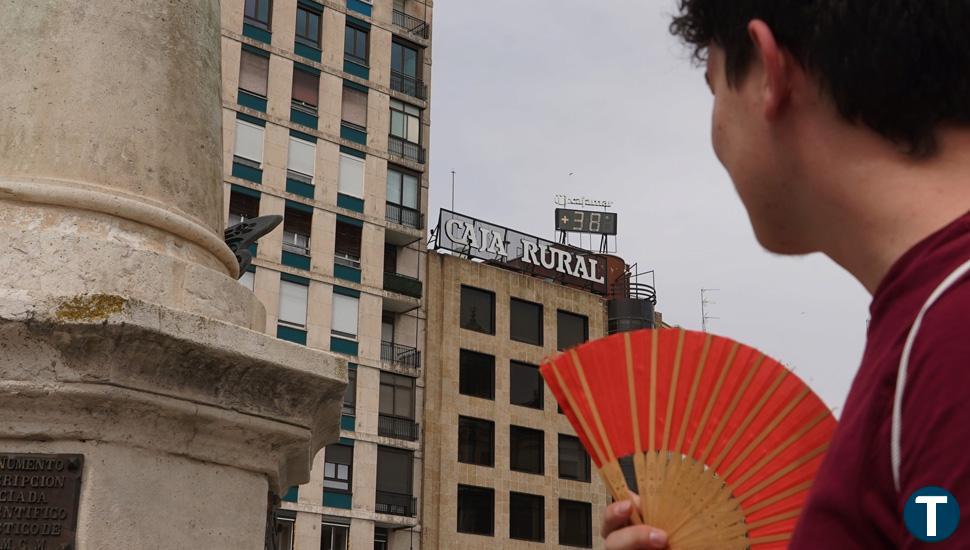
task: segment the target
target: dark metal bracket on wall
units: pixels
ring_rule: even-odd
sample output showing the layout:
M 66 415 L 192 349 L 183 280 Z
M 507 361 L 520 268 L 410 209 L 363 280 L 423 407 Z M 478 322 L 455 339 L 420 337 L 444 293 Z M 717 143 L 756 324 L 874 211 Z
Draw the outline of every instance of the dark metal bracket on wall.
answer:
M 224 240 L 234 254 L 239 265 L 239 279 L 244 274 L 252 261 L 252 254 L 249 248 L 261 238 L 272 231 L 283 221 L 283 217 L 279 215 L 268 215 L 245 220 L 241 223 L 228 228 L 224 232 Z

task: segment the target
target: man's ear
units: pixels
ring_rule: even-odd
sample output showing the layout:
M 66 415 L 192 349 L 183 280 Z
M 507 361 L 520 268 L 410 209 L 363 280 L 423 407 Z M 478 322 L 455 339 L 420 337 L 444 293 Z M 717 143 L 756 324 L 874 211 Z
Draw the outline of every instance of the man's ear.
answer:
M 770 119 L 777 118 L 786 106 L 791 96 L 791 64 L 789 55 L 779 47 L 770 28 L 764 21 L 756 19 L 750 22 L 748 26 L 748 33 L 754 45 L 754 54 L 763 67 L 763 80 L 760 84 L 766 117 Z

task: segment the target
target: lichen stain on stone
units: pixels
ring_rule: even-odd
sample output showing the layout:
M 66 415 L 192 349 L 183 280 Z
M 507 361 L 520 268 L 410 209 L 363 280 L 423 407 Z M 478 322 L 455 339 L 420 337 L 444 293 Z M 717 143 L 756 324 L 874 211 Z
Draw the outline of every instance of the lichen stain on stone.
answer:
M 100 294 L 77 296 L 61 304 L 55 312 L 56 317 L 61 320 L 74 321 L 95 321 L 107 318 L 111 315 L 122 311 L 126 300 L 120 296 Z

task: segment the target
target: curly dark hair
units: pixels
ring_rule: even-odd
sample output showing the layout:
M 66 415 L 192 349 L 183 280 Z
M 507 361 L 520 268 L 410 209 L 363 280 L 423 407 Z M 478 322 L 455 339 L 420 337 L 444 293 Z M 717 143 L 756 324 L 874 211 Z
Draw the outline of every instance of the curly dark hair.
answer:
M 751 19 L 761 19 L 771 28 L 779 44 L 810 72 L 834 101 L 842 116 L 853 123 L 862 123 L 888 139 L 907 148 L 912 156 L 930 157 L 938 148 L 937 131 L 942 125 L 970 125 L 970 0 L 679 0 L 679 10 L 669 30 L 694 48 L 694 57 L 703 62 L 711 43 L 721 47 L 726 55 L 726 74 L 732 87 L 742 80 L 752 60 L 753 45 L 746 28 Z

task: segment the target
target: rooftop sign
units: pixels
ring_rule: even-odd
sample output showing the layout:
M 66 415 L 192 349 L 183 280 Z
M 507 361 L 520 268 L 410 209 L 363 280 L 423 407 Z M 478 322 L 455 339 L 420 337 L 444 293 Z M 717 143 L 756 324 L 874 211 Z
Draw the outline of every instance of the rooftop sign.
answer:
M 442 209 L 434 236 L 435 249 L 446 250 L 512 269 L 543 277 L 556 279 L 564 283 L 588 288 L 594 292 L 606 293 L 606 260 L 602 256 L 569 246 L 555 243 L 465 215 Z

